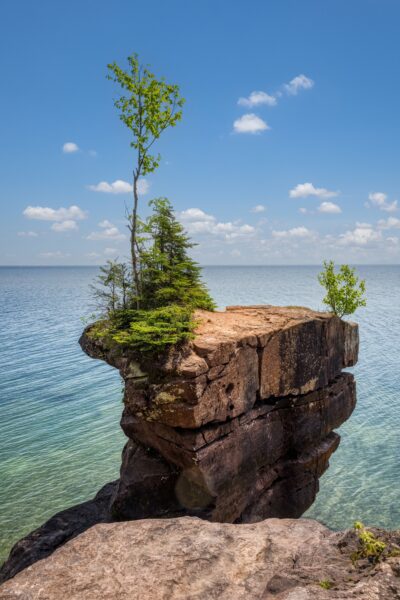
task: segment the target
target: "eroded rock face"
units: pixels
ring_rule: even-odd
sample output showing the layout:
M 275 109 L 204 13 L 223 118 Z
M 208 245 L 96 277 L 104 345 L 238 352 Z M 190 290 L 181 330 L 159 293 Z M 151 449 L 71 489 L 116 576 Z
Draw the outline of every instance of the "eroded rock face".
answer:
M 353 565 L 350 554 L 358 547 L 354 531 L 333 533 L 317 522 L 310 520 L 270 519 L 254 524 L 239 525 L 212 523 L 194 518 L 186 517 L 178 519 L 147 520 L 97 525 L 69 542 L 48 558 L 33 565 L 0 587 L 0 599 L 49 600 L 67 599 L 72 600 L 189 600 L 343 600 L 354 598 L 365 600 L 386 600 L 400 597 L 400 557 L 389 558 L 375 566 L 368 562 L 361 565 Z M 399 544 L 400 535 L 379 532 L 383 539 Z M 324 589 L 321 585 L 329 585 L 330 589 Z
M 303 308 L 257 307 L 231 307 L 225 312 L 197 312 L 199 323 L 195 340 L 180 350 L 174 349 L 157 359 L 147 359 L 117 347 L 108 347 L 90 335 L 90 327 L 86 329 L 80 341 L 85 352 L 118 368 L 125 382 L 124 408 L 121 425 L 128 439 L 123 452 L 120 479 L 106 487 L 94 500 L 61 512 L 15 545 L 8 560 L 0 570 L 0 581 L 6 580 L 95 524 L 121 520 L 193 515 L 212 521 L 239 523 L 252 523 L 271 517 L 300 517 L 311 505 L 318 491 L 318 479 L 328 466 L 330 456 L 338 446 L 340 438 L 334 431 L 352 414 L 356 400 L 354 376 L 341 370 L 356 363 L 358 351 L 358 326 L 325 313 L 319 313 Z M 112 529 L 100 528 L 99 533 L 105 540 Z M 147 596 L 144 591 L 141 597 L 170 598 L 174 595 Z M 219 583 L 210 589 L 218 598 Z M 76 597 L 126 597 L 101 595 Z M 107 541 L 102 550 L 110 552 Z
M 125 381 L 125 405 L 121 425 L 129 440 L 124 452 L 120 480 L 113 498 L 112 511 L 116 518 L 124 519 L 145 516 L 141 511 L 149 482 L 163 481 L 154 492 L 167 514 L 186 513 L 217 521 L 234 522 L 249 522 L 270 517 L 299 517 L 312 503 L 318 490 L 318 479 L 328 466 L 329 457 L 337 448 L 340 438 L 332 432 L 349 417 L 355 406 L 355 385 L 351 374 L 342 372 L 342 368 L 356 364 L 358 352 L 358 327 L 326 313 L 318 313 L 304 308 L 256 307 L 229 307 L 226 312 L 197 312 L 199 323 L 194 341 L 180 350 L 175 349 L 157 361 L 150 362 L 128 353 L 104 348 L 100 341 L 94 341 L 87 330 L 81 340 L 82 347 L 91 356 L 103 359 L 119 369 Z M 144 473 L 140 455 L 144 448 L 152 448 L 152 462 L 147 461 L 147 481 L 139 480 L 134 473 Z

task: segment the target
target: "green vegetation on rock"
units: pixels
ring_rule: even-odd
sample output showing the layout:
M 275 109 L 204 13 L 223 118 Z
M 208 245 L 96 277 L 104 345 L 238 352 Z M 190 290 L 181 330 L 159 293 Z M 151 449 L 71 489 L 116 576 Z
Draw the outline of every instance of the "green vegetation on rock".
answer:
M 326 289 L 326 294 L 323 301 L 330 309 L 334 314 L 340 317 L 354 313 L 357 308 L 366 306 L 366 301 L 364 297 L 365 291 L 365 280 L 360 280 L 355 274 L 355 269 L 347 265 L 341 265 L 338 273 L 335 273 L 335 266 L 333 261 L 324 261 L 324 269 L 318 276 L 319 283 Z
M 101 269 L 96 284 L 92 286 L 101 318 L 88 331 L 89 336 L 103 340 L 104 344 L 131 348 L 141 353 L 152 354 L 162 351 L 168 346 L 182 344 L 194 337 L 193 333 L 196 323 L 193 314 L 196 309 L 215 310 L 215 305 L 201 279 L 201 269 L 188 253 L 194 245 L 175 216 L 172 205 L 167 198 L 156 198 L 149 202 L 152 212 L 144 222 L 138 215 L 138 186 L 140 177 L 153 172 L 159 165 L 161 156 L 152 154 L 153 146 L 164 130 L 175 125 L 181 119 L 184 100 L 180 95 L 178 86 L 166 83 L 163 78 L 159 79 L 139 62 L 137 55 L 133 54 L 128 59 L 128 70 L 123 70 L 115 63 L 108 65 L 110 78 L 122 88 L 124 94 L 114 101 L 121 120 L 130 130 L 133 138 L 130 145 L 136 151 L 133 172 L 133 210 L 127 216 L 130 239 L 130 264 L 110 260 Z

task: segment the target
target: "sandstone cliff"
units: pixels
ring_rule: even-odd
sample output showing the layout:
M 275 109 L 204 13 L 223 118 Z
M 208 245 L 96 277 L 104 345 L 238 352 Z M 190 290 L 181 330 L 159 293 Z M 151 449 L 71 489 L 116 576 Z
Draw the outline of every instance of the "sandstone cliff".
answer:
M 91 357 L 103 359 L 119 369 L 125 383 L 124 409 L 121 425 L 129 440 L 124 450 L 120 479 L 111 504 L 115 518 L 130 519 L 182 512 L 221 522 L 251 522 L 270 517 L 299 517 L 313 502 L 318 489 L 318 479 L 327 467 L 329 458 L 338 446 L 339 436 L 334 432 L 352 413 L 356 400 L 353 376 L 341 370 L 356 363 L 358 351 L 358 327 L 326 313 L 316 313 L 305 308 L 253 307 L 229 307 L 226 312 L 197 312 L 199 323 L 194 342 L 179 350 L 174 349 L 158 361 L 147 361 L 117 348 L 105 348 L 104 343 L 91 337 L 89 327 L 81 339 L 81 346 Z
M 121 425 L 129 440 L 123 451 L 120 480 L 106 486 L 93 500 L 61 512 L 15 545 L 8 560 L 0 571 L 0 581 L 6 580 L 33 563 L 49 555 L 58 547 L 95 524 L 121 520 L 192 515 L 213 521 L 236 523 L 250 523 L 272 517 L 300 517 L 312 503 L 318 490 L 318 482 L 339 442 L 339 436 L 334 432 L 352 413 L 356 400 L 353 376 L 341 370 L 356 363 L 358 351 L 358 330 L 355 324 L 345 322 L 331 315 L 297 307 L 286 308 L 259 306 L 255 307 L 231 307 L 225 312 L 197 312 L 199 324 L 192 343 L 151 360 L 96 339 L 87 327 L 80 341 L 85 352 L 118 368 L 125 382 L 124 408 Z
M 400 597 L 400 560 L 398 556 L 389 557 L 375 565 L 367 561 L 352 562 L 351 555 L 359 547 L 354 531 L 334 533 L 315 521 L 307 520 L 270 519 L 254 524 L 239 525 L 212 523 L 191 517 L 178 519 L 144 520 L 125 523 L 98 524 L 69 542 L 46 559 L 36 563 L 0 587 L 1 600 L 205 600 L 344 600 L 348 599 L 373 600 L 395 599 Z M 379 536 L 398 547 L 400 535 L 379 532 Z

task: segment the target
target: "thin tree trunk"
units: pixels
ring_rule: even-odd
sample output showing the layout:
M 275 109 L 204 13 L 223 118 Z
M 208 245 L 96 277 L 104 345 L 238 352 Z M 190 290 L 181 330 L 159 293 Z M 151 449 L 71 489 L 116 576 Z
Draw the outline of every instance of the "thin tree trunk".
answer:
M 140 282 L 139 275 L 138 262 L 137 249 L 136 251 L 137 244 L 136 240 L 137 236 L 137 219 L 138 197 L 137 182 L 138 184 L 138 176 L 134 170 L 133 175 L 133 188 L 134 204 L 132 216 L 131 221 L 131 234 L 130 238 L 131 250 L 131 255 L 133 274 L 136 292 L 136 306 L 138 310 L 140 307 L 140 302 L 139 298 L 140 294 Z

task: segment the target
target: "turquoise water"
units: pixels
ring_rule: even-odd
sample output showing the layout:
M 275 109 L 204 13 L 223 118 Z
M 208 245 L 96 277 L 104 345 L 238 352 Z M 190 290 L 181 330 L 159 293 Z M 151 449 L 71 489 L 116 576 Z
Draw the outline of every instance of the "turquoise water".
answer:
M 59 510 L 90 498 L 105 483 L 117 477 L 124 437 L 119 427 L 121 408 L 121 382 L 117 371 L 85 356 L 77 343 L 83 326 L 81 317 L 91 313 L 88 285 L 97 273 L 96 268 L 83 268 L 0 268 L 0 559 L 4 558 L 13 543 Z M 342 443 L 331 461 L 331 467 L 321 480 L 321 491 L 315 504 L 307 514 L 334 528 L 347 527 L 356 519 L 386 527 L 400 527 L 400 472 L 398 467 L 400 454 L 400 267 L 359 267 L 360 275 L 367 279 L 368 306 L 355 316 L 360 325 L 361 349 L 359 364 L 354 370 L 358 388 L 358 405 L 352 417 L 341 429 Z M 209 267 L 204 270 L 205 279 L 220 307 L 230 304 L 274 304 L 305 305 L 322 309 L 322 291 L 316 280 L 318 267 Z

